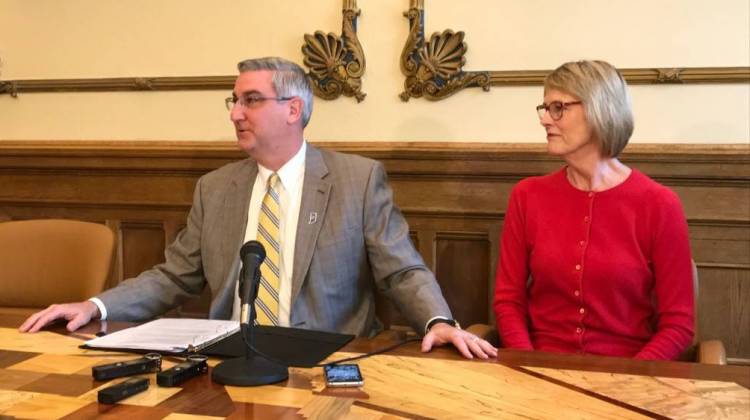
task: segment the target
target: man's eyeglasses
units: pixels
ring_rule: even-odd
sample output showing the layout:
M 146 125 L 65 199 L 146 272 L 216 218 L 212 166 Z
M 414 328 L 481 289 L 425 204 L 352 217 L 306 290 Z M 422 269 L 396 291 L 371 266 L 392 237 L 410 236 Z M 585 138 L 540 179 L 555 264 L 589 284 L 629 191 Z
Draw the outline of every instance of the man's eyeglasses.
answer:
M 295 97 L 266 97 L 258 95 L 249 95 L 238 98 L 233 96 L 225 99 L 225 104 L 227 109 L 231 111 L 235 104 L 239 105 L 240 107 L 247 108 L 255 108 L 262 104 L 265 101 L 270 100 L 283 101 L 287 101 L 292 99 Z
M 563 115 L 564 110 L 566 110 L 568 106 L 573 105 L 582 104 L 582 101 L 574 101 L 568 102 L 554 101 L 548 104 L 542 104 L 537 106 L 536 110 L 540 119 L 544 117 L 545 112 L 549 112 L 551 118 L 556 121 L 561 119 Z

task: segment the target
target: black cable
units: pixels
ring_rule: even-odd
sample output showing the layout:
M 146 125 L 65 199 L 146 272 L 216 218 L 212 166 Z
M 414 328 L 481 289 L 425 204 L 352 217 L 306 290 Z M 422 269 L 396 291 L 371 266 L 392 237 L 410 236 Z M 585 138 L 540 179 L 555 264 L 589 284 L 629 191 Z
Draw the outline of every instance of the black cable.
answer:
M 256 354 L 270 361 L 283 366 L 289 366 L 286 362 L 281 361 L 264 353 L 259 350 L 247 340 L 247 336 L 246 327 L 241 333 L 243 340 L 248 348 Z
M 324 367 L 328 365 L 334 365 L 346 362 L 348 362 L 365 358 L 384 353 L 392 350 L 404 345 L 408 343 L 421 341 L 421 338 L 411 338 L 382 349 L 377 350 L 372 352 L 360 355 L 337 360 L 336 361 L 320 364 L 315 365 L 315 367 Z

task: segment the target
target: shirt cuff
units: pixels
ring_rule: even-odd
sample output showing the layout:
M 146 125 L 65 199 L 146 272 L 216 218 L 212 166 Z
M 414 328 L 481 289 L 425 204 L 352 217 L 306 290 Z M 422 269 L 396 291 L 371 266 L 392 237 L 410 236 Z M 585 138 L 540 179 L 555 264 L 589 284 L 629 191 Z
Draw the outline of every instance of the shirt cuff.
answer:
M 99 310 L 100 314 L 100 320 L 103 320 L 102 321 L 107 319 L 107 312 L 106 308 L 103 303 L 99 298 L 93 297 L 89 299 L 88 300 L 92 302 L 96 305 Z
M 428 327 L 432 322 L 433 321 L 437 319 L 450 320 L 450 318 L 443 316 L 437 316 L 433 317 L 426 322 L 424 329 L 424 334 L 426 335 L 428 332 Z

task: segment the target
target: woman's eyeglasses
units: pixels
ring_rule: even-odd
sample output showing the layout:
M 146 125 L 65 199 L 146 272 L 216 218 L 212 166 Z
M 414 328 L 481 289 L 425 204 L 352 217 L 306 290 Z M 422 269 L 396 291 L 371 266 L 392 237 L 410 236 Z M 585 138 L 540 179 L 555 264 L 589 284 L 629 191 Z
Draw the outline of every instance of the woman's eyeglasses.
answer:
M 554 101 L 550 103 L 538 105 L 536 108 L 539 117 L 541 120 L 544 116 L 545 112 L 549 113 L 551 118 L 556 121 L 561 119 L 565 110 L 566 110 L 568 106 L 582 104 L 582 101 L 574 101 L 568 102 Z

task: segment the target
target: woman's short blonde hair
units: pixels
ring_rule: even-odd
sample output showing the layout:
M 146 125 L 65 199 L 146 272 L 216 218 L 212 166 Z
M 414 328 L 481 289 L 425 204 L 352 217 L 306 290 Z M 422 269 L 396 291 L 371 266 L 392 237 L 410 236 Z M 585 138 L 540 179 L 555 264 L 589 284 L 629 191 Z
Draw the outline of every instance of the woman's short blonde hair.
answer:
M 634 125 L 631 100 L 626 83 L 621 75 L 613 66 L 606 62 L 585 60 L 565 63 L 546 76 L 544 83 L 544 92 L 551 90 L 557 90 L 574 96 L 582 101 L 587 120 L 591 125 L 599 145 L 603 157 L 617 157 L 626 146 L 632 134 Z

